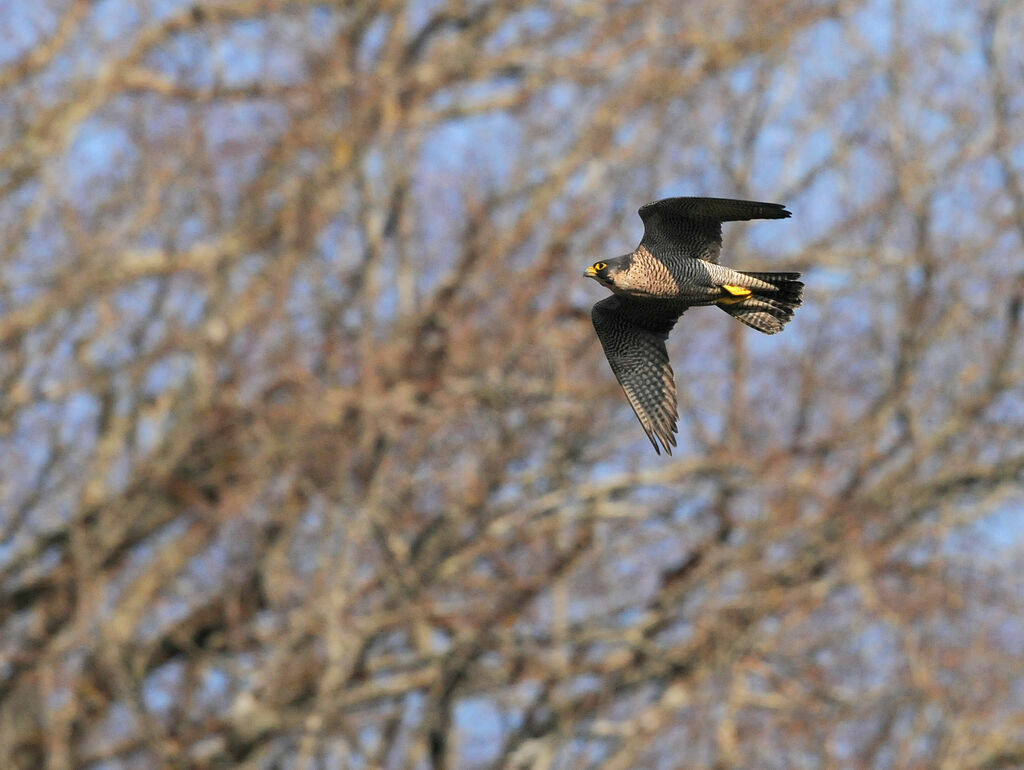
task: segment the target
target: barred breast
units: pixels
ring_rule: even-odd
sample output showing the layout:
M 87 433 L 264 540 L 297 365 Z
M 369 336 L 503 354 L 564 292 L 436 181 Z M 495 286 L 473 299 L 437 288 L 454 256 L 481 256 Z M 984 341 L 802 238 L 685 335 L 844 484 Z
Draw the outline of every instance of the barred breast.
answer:
M 670 299 L 688 299 L 696 301 L 704 300 L 708 295 L 715 292 L 707 264 L 700 260 L 689 258 L 672 259 L 668 262 L 658 259 L 645 247 L 641 245 L 632 254 L 628 269 L 616 275 L 616 284 L 625 294 Z

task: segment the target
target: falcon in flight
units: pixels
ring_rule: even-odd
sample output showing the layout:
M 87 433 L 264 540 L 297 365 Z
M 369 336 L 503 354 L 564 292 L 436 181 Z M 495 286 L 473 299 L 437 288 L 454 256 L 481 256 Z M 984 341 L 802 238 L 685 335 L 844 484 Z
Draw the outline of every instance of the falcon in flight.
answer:
M 768 335 L 780 332 L 801 303 L 803 285 L 797 272 L 743 272 L 718 264 L 722 222 L 787 218 L 792 215 L 781 204 L 701 197 L 674 197 L 643 205 L 638 212 L 644 224 L 644 237 L 632 253 L 592 264 L 583 274 L 609 288 L 614 294 L 593 305 L 592 320 L 609 363 L 656 451 L 660 454 L 659 443 L 670 454 L 675 441 L 677 419 L 676 388 L 664 341 L 680 316 L 691 306 L 716 304 L 739 321 Z

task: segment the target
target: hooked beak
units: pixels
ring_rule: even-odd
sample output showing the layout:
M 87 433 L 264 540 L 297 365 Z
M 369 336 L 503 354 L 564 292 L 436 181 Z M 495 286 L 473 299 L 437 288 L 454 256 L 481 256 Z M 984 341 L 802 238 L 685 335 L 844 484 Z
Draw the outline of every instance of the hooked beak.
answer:
M 584 277 L 589 277 L 593 278 L 596 277 L 596 272 L 592 265 L 585 270 L 583 274 Z

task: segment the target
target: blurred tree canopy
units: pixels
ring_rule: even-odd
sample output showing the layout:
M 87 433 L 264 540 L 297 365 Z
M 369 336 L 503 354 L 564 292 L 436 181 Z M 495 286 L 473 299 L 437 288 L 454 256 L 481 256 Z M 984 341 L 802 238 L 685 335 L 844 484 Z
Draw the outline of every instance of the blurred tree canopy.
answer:
M 0 760 L 3 768 L 344 768 L 1007 767 L 1024 765 L 1024 360 L 1021 332 L 1024 261 L 1024 6 L 1011 0 L 689 0 L 381 0 L 1 0 L 0 5 Z M 607 367 L 588 316 L 603 291 L 579 276 L 590 260 L 628 252 L 639 239 L 638 205 L 669 193 L 732 196 L 786 202 L 793 220 L 729 227 L 725 262 L 751 269 L 802 269 L 807 300 L 784 335 L 764 339 L 710 309 L 688 312 L 669 343 L 680 389 L 680 452 L 656 458 Z

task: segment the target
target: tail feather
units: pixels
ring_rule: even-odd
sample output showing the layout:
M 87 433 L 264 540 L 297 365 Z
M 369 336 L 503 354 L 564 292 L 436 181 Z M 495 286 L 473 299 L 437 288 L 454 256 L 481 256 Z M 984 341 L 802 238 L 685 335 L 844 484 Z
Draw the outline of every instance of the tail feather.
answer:
M 786 272 L 740 272 L 745 275 L 756 280 L 756 284 L 751 287 L 752 294 L 741 302 L 719 305 L 725 311 L 743 323 L 766 334 L 779 333 L 792 317 L 795 309 L 802 303 L 802 293 L 804 284 L 798 280 L 800 273 Z

